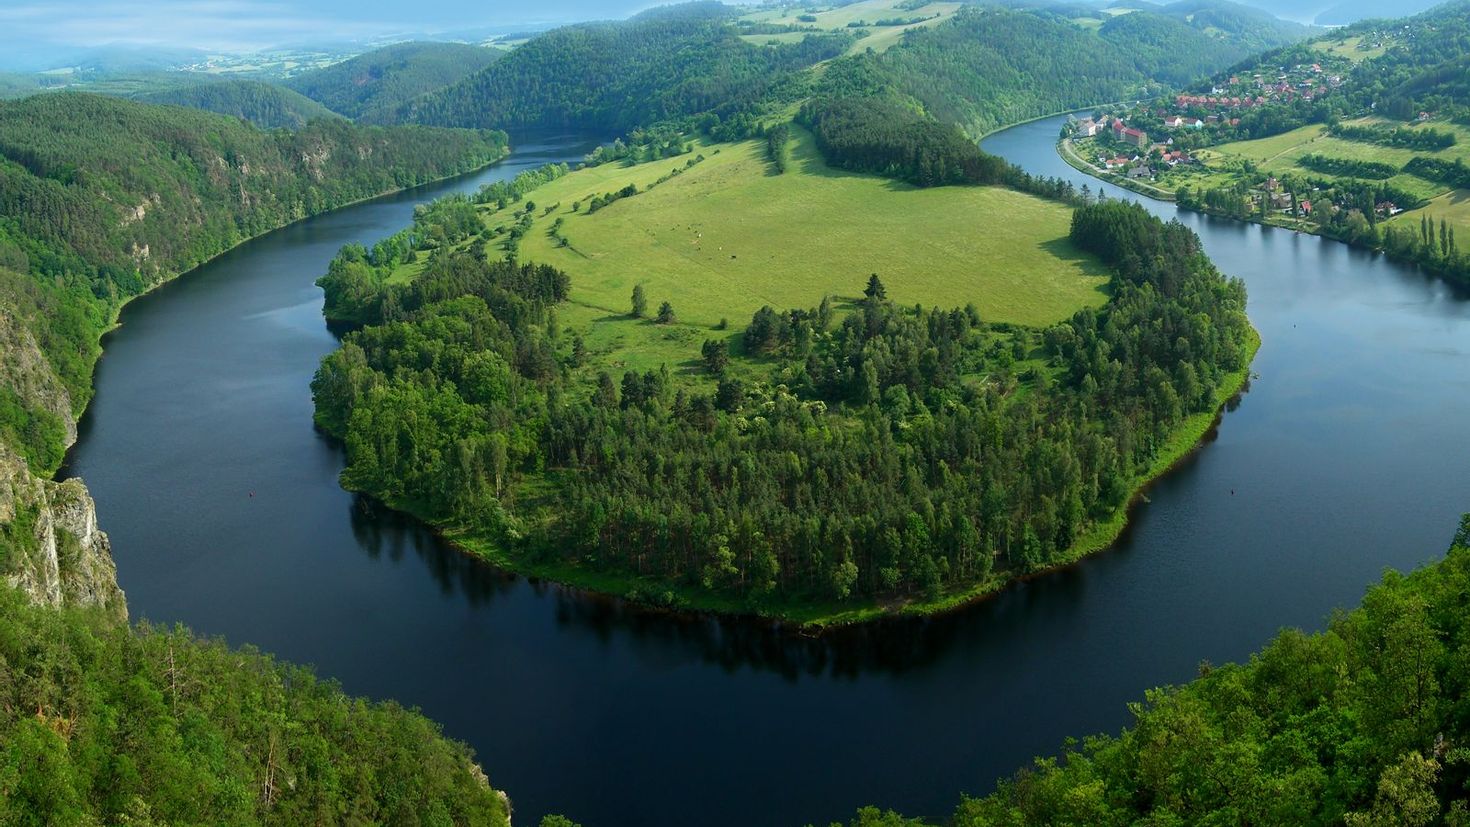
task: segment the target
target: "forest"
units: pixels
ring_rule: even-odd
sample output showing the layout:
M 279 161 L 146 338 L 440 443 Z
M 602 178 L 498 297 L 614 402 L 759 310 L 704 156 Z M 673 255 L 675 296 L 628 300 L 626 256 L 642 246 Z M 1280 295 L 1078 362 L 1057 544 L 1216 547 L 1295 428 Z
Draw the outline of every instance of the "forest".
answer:
M 444 738 L 434 723 L 393 703 L 371 703 L 345 696 L 335 684 L 249 648 L 232 649 L 179 628 L 121 625 L 93 610 L 44 608 L 31 605 L 21 591 L 0 587 L 0 823 L 17 825 L 295 824 L 338 823 L 421 825 L 458 824 L 510 825 L 507 804 L 479 772 L 467 747 Z
M 188 107 L 232 116 L 246 120 L 265 130 L 280 128 L 299 129 L 313 119 L 338 117 L 335 113 L 311 99 L 278 85 L 261 81 L 233 80 L 211 80 L 181 85 L 137 96 L 142 102 Z
M 457 43 L 425 42 L 407 42 L 376 49 L 329 66 L 293 75 L 284 82 L 285 86 L 343 116 L 370 123 L 385 122 L 398 107 L 419 96 L 447 87 L 488 66 L 504 54 L 499 50 Z
M 831 165 L 855 171 L 868 172 L 906 181 L 919 186 L 996 183 L 1004 179 L 1007 163 L 984 153 L 955 126 L 928 119 L 896 102 L 877 98 L 816 98 L 803 105 L 797 120 L 813 132 L 818 149 Z
M 1044 10 L 991 7 L 964 7 L 950 23 L 911 32 L 898 45 L 880 54 L 855 55 L 830 64 L 818 86 L 822 93 L 833 96 L 896 96 L 917 101 L 927 114 L 976 134 L 1040 115 L 1132 97 L 1164 84 L 1181 85 L 1218 71 L 1254 51 L 1242 38 L 1281 46 L 1303 34 L 1291 28 L 1262 30 L 1245 23 L 1226 37 L 1210 37 L 1179 16 L 1140 10 L 1111 18 L 1096 33 L 1080 27 L 1065 16 Z
M 556 29 L 536 38 L 490 66 L 452 86 L 411 101 L 398 109 L 396 120 L 440 126 L 512 129 L 573 126 L 585 130 L 620 133 L 659 122 L 707 112 L 724 116 L 746 110 L 797 81 L 796 72 L 843 53 L 851 39 L 848 35 L 819 34 L 773 48 L 747 44 L 726 21 L 730 11 L 718 3 L 691 3 L 646 13 L 623 22 L 583 24 Z
M 76 417 L 91 397 L 91 369 L 99 351 L 97 341 L 121 303 L 257 234 L 357 200 L 477 168 L 501 157 L 507 149 L 504 133 L 355 126 L 340 118 L 319 119 L 296 131 L 263 131 L 236 118 L 182 108 L 158 106 L 96 95 L 63 92 L 0 103 L 0 288 L 39 347 L 69 402 L 61 412 L 13 390 L 0 407 L 0 430 L 18 435 L 17 447 L 39 471 L 55 470 L 64 445 L 55 442 L 55 417 Z
M 1407 575 L 1391 572 L 1369 590 L 1359 608 L 1333 616 L 1324 632 L 1312 635 L 1288 629 L 1244 664 L 1200 665 L 1199 678 L 1183 686 L 1154 689 L 1131 707 L 1133 723 L 1117 735 L 1096 735 L 1068 744 L 1060 757 L 1043 757 L 1005 782 L 989 797 L 963 799 L 947 823 L 962 827 L 1005 827 L 1221 824 L 1374 827 L 1422 827 L 1465 824 L 1470 818 L 1470 734 L 1463 711 L 1470 700 L 1466 641 L 1470 636 L 1470 517 L 1464 517 L 1444 560 Z M 851 823 L 856 827 L 918 827 L 926 822 L 868 809 Z
M 569 278 L 550 267 L 488 259 L 482 246 L 437 254 L 411 285 L 386 284 L 343 265 L 322 282 L 329 294 L 350 292 L 374 324 L 350 334 L 313 381 L 318 423 L 348 446 L 344 484 L 498 543 L 512 559 L 628 577 L 631 595 L 651 602 L 783 606 L 905 598 L 928 599 L 1054 565 L 1090 527 L 1113 518 L 1187 417 L 1215 410 L 1238 380 L 1253 348 L 1243 288 L 1211 267 L 1192 232 L 1122 203 L 1106 202 L 1077 210 L 1071 239 L 1114 267 L 1110 302 L 1045 330 L 987 324 L 973 309 L 908 307 L 874 276 L 851 304 L 758 311 L 734 348 L 705 347 L 702 390 L 675 389 L 668 368 L 569 382 L 570 368 L 586 355 L 555 321 Z M 768 378 L 746 382 L 726 368 L 734 358 L 753 361 Z

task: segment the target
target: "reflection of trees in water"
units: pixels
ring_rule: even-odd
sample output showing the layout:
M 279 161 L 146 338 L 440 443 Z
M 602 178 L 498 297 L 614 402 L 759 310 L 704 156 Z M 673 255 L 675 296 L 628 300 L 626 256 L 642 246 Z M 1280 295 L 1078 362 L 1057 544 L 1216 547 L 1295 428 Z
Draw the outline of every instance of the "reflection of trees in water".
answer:
M 665 612 L 618 599 L 506 573 L 452 547 L 417 520 L 359 495 L 350 510 L 354 537 L 369 557 L 401 563 L 409 551 L 423 561 L 448 600 L 463 596 L 471 606 L 485 607 L 522 589 L 526 599 L 551 608 L 559 632 L 591 638 L 608 647 L 622 637 L 640 661 L 668 667 L 694 659 L 733 672 L 744 668 L 775 673 L 793 682 L 805 678 L 855 679 L 872 674 L 894 675 L 934 667 L 942 658 L 1005 664 L 1024 659 L 1028 627 L 1083 623 L 1086 567 L 1076 567 L 1028 582 L 964 610 L 933 618 L 894 619 L 815 634 L 805 633 L 787 625 L 756 619 Z M 1129 543 L 1125 539 L 1122 548 L 1107 557 L 1112 564 L 1121 563 Z
M 402 562 L 405 550 L 411 550 L 426 566 L 445 596 L 463 595 L 473 607 L 488 604 L 497 596 L 508 594 L 516 588 L 518 578 L 481 562 L 451 547 L 415 518 L 393 510 L 367 497 L 355 496 L 350 507 L 351 530 L 358 544 L 372 559 L 379 560 L 385 556 L 396 563 Z

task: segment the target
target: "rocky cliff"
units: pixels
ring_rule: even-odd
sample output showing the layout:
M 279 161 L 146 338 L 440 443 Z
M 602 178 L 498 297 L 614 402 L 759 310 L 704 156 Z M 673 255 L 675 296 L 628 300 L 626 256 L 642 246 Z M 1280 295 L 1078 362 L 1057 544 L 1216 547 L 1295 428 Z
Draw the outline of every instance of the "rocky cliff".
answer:
M 116 571 L 107 535 L 98 529 L 94 502 L 79 479 L 57 483 L 34 476 L 23 460 L 6 446 L 0 444 L 0 576 L 10 585 L 22 590 L 38 603 L 54 606 L 98 606 L 123 621 L 128 616 L 124 596 L 116 581 Z

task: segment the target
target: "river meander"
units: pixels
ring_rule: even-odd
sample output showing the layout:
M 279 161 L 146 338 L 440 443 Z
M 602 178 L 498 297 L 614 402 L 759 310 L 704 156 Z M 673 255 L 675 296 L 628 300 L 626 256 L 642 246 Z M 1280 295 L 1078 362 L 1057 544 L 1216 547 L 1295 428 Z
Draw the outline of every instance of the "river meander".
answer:
M 1385 567 L 1411 567 L 1439 556 L 1470 496 L 1470 301 L 1413 269 L 1327 240 L 1182 212 L 1150 201 L 1150 209 L 1195 228 L 1219 268 L 1248 282 L 1251 318 L 1264 339 L 1249 392 L 1226 415 L 1206 446 L 1152 488 L 1118 547 L 1063 572 L 1035 579 L 954 615 L 801 637 L 750 621 L 662 616 L 499 573 L 447 548 L 415 521 L 371 506 L 338 487 L 341 451 L 312 429 L 309 379 L 336 342 L 321 319 L 321 292 L 313 283 L 342 243 L 374 241 L 408 225 L 413 204 L 587 151 L 580 138 L 529 142 L 504 163 L 475 175 L 316 217 L 246 244 L 127 307 L 97 372 L 97 391 L 66 473 L 83 476 L 96 498 L 134 618 L 177 623 L 313 665 L 351 692 L 417 706 L 475 748 L 494 784 L 512 795 L 517 823 L 534 825 L 545 811 L 560 811 L 592 827 L 827 823 L 868 802 L 918 815 L 946 815 L 963 791 L 978 793 L 1068 736 L 1119 728 L 1146 687 L 1189 679 L 1201 662 L 1244 658 L 1283 625 L 1319 628 L 1333 607 L 1351 606 Z M 1055 157 L 1055 118 L 997 133 L 983 145 L 1032 171 L 1096 185 Z

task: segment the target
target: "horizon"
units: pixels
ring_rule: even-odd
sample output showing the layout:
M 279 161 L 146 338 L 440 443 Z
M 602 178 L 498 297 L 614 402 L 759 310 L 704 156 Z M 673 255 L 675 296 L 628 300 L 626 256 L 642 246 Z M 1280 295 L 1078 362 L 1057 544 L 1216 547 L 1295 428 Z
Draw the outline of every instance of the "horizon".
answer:
M 209 55 L 244 55 L 294 48 L 346 47 L 419 38 L 474 39 L 515 32 L 519 28 L 535 31 L 578 22 L 622 18 L 665 3 L 654 0 L 550 0 L 532 5 L 445 0 L 408 9 L 392 0 L 165 0 L 146 5 L 106 0 L 22 0 L 21 4 L 0 9 L 0 71 L 41 71 L 62 68 L 87 53 L 105 49 L 193 52 Z

